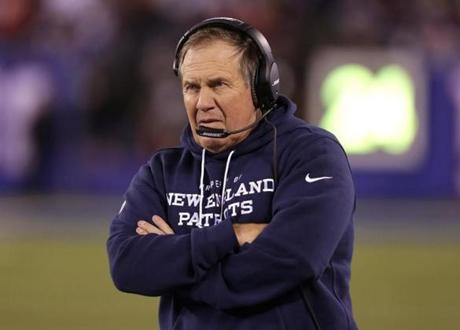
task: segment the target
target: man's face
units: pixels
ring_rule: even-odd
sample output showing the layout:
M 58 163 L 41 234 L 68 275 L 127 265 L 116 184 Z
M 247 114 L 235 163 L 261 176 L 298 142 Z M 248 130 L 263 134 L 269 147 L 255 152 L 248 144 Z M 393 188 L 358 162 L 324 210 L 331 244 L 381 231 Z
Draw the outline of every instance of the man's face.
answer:
M 242 76 L 240 60 L 242 54 L 237 54 L 235 47 L 224 41 L 213 41 L 193 47 L 187 51 L 181 66 L 182 83 L 184 102 L 189 122 L 191 126 L 195 141 L 204 148 L 215 153 L 222 151 L 243 140 L 250 134 L 249 130 L 223 138 L 214 138 L 202 137 L 196 134 L 195 130 L 199 125 L 211 128 L 223 129 L 230 131 L 242 128 L 253 123 L 256 119 L 257 113 L 253 104 L 250 86 Z

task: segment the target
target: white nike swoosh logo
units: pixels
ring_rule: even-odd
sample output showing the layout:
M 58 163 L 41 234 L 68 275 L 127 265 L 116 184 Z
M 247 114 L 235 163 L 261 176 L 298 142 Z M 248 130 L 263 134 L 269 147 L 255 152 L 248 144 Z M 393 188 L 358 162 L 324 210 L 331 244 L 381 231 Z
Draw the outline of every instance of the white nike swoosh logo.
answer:
M 312 183 L 322 180 L 332 179 L 334 177 L 326 176 L 314 178 L 311 178 L 310 176 L 310 172 L 309 174 L 308 172 L 305 178 L 305 181 L 309 183 Z

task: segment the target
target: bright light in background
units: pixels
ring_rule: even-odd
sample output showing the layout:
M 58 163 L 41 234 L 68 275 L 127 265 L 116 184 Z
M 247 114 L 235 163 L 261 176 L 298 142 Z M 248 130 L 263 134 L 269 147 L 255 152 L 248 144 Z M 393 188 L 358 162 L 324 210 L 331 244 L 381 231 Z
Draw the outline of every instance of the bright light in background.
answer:
M 334 49 L 322 49 L 314 56 L 309 68 L 307 100 L 308 99 L 307 121 L 320 126 L 336 135 L 348 153 L 352 167 L 368 170 L 410 170 L 422 163 L 427 147 L 426 83 L 422 57 L 418 54 L 403 50 L 375 49 Z
M 375 73 L 362 65 L 354 64 L 346 64 L 337 67 L 328 74 L 321 87 L 321 96 L 325 110 L 319 125 L 336 134 L 349 154 L 365 154 L 381 150 L 393 154 L 401 154 L 408 151 L 414 141 L 417 128 L 417 116 L 415 108 L 415 95 L 413 83 L 407 71 L 397 65 L 388 65 L 383 67 Z

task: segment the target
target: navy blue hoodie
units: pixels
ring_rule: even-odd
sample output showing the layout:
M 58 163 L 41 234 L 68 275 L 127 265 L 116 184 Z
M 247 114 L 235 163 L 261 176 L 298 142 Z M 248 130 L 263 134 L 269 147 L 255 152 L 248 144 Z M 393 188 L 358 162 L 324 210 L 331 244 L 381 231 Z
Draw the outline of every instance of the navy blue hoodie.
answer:
M 194 140 L 189 126 L 184 130 L 180 147 L 160 150 L 136 174 L 125 195 L 125 202 L 111 225 L 108 249 L 112 278 L 117 288 L 122 291 L 150 296 L 161 296 L 159 319 L 161 329 L 324 329 L 355 329 L 349 291 L 350 267 L 353 245 L 353 216 L 355 196 L 349 165 L 343 150 L 332 134 L 306 123 L 294 117 L 295 105 L 286 98 L 280 97 L 277 108 L 269 115 L 270 122 L 277 127 L 276 148 L 273 127 L 263 120 L 244 141 L 217 155 L 204 151 Z M 136 235 L 137 220 L 149 220 L 157 214 L 167 221 L 174 231 L 174 235 Z M 232 223 L 269 223 L 252 244 L 239 246 Z

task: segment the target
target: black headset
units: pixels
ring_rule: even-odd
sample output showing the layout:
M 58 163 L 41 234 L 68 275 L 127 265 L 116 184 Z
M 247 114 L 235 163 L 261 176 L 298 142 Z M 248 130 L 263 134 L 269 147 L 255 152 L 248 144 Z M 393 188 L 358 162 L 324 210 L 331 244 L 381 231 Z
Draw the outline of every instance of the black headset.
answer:
M 255 44 L 258 49 L 259 57 L 259 63 L 253 80 L 252 93 L 256 108 L 260 108 L 263 114 L 273 108 L 278 97 L 279 91 L 279 74 L 278 67 L 272 54 L 271 49 L 266 39 L 261 32 L 250 25 L 240 20 L 226 17 L 216 17 L 207 19 L 195 25 L 184 34 L 179 41 L 176 47 L 175 58 L 173 64 L 173 70 L 177 77 L 178 75 L 180 60 L 179 56 L 182 48 L 191 35 L 201 29 L 209 27 L 218 27 L 238 32 L 248 36 Z

